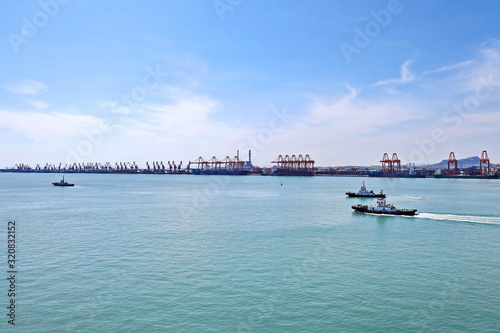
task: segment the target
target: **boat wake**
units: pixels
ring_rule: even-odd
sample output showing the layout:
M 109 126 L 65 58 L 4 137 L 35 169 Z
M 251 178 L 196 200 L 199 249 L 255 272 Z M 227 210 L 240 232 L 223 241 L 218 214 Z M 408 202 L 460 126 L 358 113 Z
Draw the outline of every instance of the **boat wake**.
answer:
M 391 196 L 391 198 L 400 199 L 406 199 L 419 200 L 423 199 L 423 197 L 417 196 L 407 196 L 404 195 L 400 196 Z
M 457 222 L 476 223 L 485 224 L 500 225 L 500 217 L 476 216 L 459 215 L 449 214 L 444 214 L 424 213 L 420 213 L 414 217 L 420 218 L 431 219 L 443 221 L 453 221 Z

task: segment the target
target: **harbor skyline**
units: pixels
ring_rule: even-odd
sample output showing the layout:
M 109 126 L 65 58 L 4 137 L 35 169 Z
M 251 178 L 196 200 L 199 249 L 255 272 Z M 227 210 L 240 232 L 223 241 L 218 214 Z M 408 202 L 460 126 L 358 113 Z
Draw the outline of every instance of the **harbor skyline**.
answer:
M 41 0 L 4 4 L 0 22 L 0 34 L 4 36 L 0 56 L 5 64 L 0 81 L 0 157 L 0 168 L 24 162 L 33 166 L 42 163 L 74 163 L 171 160 L 189 162 L 198 157 L 224 156 L 252 150 L 254 165 L 267 166 L 280 154 L 310 154 L 318 166 L 359 165 L 377 165 L 383 153 L 397 152 L 402 163 L 431 164 L 446 159 L 452 150 L 461 158 L 478 155 L 486 149 L 495 163 L 500 149 L 495 143 L 500 121 L 500 31 L 496 17 L 500 4 L 494 1 L 445 3 L 400 1 L 358 1 L 354 3 L 319 1 L 313 3 L 249 1 L 147 1 L 140 4 L 117 4 L 88 1 Z
M 466 176 L 472 178 L 485 178 L 496 179 L 500 178 L 500 164 L 491 161 L 487 151 L 483 151 L 480 156 L 457 159 L 454 152 L 450 152 L 449 157 L 438 163 L 418 165 L 414 163 L 403 164 L 396 153 L 383 155 L 379 165 L 343 165 L 329 166 L 315 165 L 316 161 L 308 154 L 304 155 L 279 155 L 275 160 L 264 166 L 256 165 L 252 162 L 252 153 L 249 149 L 247 158 L 238 151 L 234 157 L 219 158 L 215 156 L 208 158 L 199 157 L 192 161 L 165 161 L 161 160 L 151 161 L 146 161 L 144 165 L 135 161 L 113 162 L 61 163 L 49 163 L 32 165 L 20 163 L 0 169 L 0 172 L 55 173 L 103 173 L 126 174 L 168 174 L 172 175 L 183 174 L 208 175 L 248 175 L 303 176 L 324 175 L 337 176 L 406 177 L 420 178 L 427 177 L 449 177 L 453 178 Z

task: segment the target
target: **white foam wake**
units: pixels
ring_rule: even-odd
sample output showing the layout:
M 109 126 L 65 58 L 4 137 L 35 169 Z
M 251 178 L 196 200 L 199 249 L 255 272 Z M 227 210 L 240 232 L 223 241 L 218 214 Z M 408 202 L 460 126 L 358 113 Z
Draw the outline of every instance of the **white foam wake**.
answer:
M 394 199 L 394 198 L 398 199 L 406 199 L 419 200 L 423 199 L 423 197 L 417 196 L 408 196 L 403 195 L 399 196 L 392 196 L 389 198 Z
M 500 217 L 475 216 L 474 216 L 447 214 L 422 213 L 421 213 L 414 217 L 429 219 L 449 221 L 466 222 L 471 223 L 492 224 L 496 225 L 500 225 Z

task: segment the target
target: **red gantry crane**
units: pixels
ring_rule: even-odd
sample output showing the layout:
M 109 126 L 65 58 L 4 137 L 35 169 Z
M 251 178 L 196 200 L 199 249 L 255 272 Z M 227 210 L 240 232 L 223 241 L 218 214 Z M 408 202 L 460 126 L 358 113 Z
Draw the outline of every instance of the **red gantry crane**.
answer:
M 490 173 L 491 173 L 490 160 L 488 156 L 487 152 L 486 150 L 482 152 L 480 162 L 480 174 L 482 175 L 486 175 Z M 486 164 L 486 167 L 483 165 Z
M 458 173 L 458 162 L 455 156 L 454 152 L 450 152 L 450 154 L 448 160 L 448 165 L 447 172 L 448 170 L 448 175 L 457 175 Z

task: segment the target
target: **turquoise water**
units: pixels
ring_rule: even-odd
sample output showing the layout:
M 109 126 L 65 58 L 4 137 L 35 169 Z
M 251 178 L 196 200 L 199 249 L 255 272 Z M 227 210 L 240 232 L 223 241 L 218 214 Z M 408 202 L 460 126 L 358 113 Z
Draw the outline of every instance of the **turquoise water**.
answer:
M 73 188 L 55 188 L 49 183 L 59 180 L 56 174 L 0 174 L 0 244 L 4 244 L 0 263 L 0 331 L 33 332 L 498 332 L 500 325 L 500 187 L 500 180 L 408 179 L 317 177 L 109 175 L 66 175 L 66 180 L 78 184 Z M 353 213 L 350 206 L 359 202 L 373 203 L 372 199 L 345 198 L 344 192 L 358 189 L 363 179 L 373 191 L 385 190 L 388 202 L 402 208 L 416 208 L 420 214 L 416 217 L 378 216 Z M 10 218 L 17 221 L 16 327 L 7 324 L 7 223 Z

